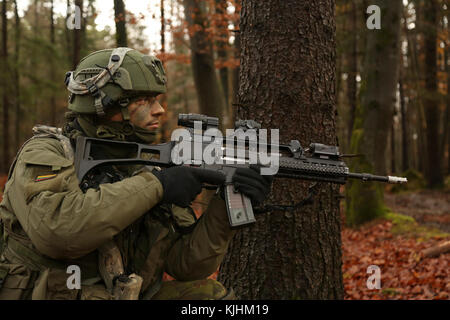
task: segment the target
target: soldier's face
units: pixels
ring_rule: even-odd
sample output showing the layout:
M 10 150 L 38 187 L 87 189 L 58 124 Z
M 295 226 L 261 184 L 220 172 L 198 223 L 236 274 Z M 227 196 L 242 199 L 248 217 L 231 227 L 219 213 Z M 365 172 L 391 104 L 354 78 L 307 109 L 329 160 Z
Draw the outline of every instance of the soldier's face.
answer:
M 156 97 L 145 97 L 134 102 L 128 105 L 128 109 L 130 116 L 130 121 L 133 125 L 152 131 L 157 130 L 160 126 L 160 118 L 165 112 L 161 105 L 159 103 Z

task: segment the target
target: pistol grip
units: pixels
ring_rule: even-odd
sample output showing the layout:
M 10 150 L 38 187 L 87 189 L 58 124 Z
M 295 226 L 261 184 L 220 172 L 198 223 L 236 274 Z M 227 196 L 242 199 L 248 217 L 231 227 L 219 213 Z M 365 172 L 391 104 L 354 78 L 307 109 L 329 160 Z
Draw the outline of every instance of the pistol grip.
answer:
M 227 184 L 224 191 L 225 199 L 230 225 L 231 227 L 235 227 L 244 225 L 256 222 L 253 211 L 250 199 L 241 193 L 235 192 L 233 184 Z

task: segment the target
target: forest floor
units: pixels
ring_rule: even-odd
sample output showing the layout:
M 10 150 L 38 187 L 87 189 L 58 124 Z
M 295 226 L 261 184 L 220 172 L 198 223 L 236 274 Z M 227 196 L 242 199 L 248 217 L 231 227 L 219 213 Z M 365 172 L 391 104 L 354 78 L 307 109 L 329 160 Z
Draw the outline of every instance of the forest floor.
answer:
M 343 272 L 345 292 L 345 299 L 351 300 L 356 299 L 446 299 L 450 299 L 450 253 L 445 253 L 433 258 L 425 258 L 422 251 L 450 240 L 450 193 L 443 191 L 420 190 L 396 194 L 386 192 L 385 201 L 388 208 L 392 210 L 385 219 L 381 219 L 365 224 L 357 229 L 343 228 L 342 236 L 343 248 Z M 369 289 L 367 283 L 373 273 L 367 271 L 370 264 L 380 267 L 381 281 L 381 289 Z

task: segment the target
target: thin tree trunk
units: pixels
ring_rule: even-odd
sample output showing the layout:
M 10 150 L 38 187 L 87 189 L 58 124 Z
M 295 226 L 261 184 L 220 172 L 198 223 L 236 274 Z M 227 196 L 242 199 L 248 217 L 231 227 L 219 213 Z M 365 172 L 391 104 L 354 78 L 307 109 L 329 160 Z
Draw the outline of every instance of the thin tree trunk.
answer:
M 291 0 L 243 0 L 240 24 L 242 47 L 239 91 L 240 115 L 245 119 L 256 119 L 266 128 L 280 128 L 280 143 L 298 138 L 304 145 L 314 140 L 329 144 L 336 144 L 335 101 L 335 74 L 336 62 L 334 0 L 301 1 Z M 251 226 L 238 231 L 221 266 L 219 278 L 226 286 L 233 288 L 239 298 L 244 299 L 343 299 L 343 291 L 339 209 L 337 197 L 339 188 L 330 184 L 321 184 L 313 205 L 303 207 L 289 213 L 280 211 L 257 216 L 257 222 Z M 310 182 L 275 180 L 271 194 L 271 203 L 296 203 L 305 197 Z
M 55 38 L 55 34 L 54 13 L 54 2 L 55 1 L 51 0 L 50 17 L 50 40 L 52 47 L 52 49 L 55 48 L 56 43 Z M 51 125 L 56 126 L 56 106 L 55 95 L 53 91 L 52 92 L 50 98 Z M 55 70 L 54 66 L 53 59 L 50 59 L 50 78 L 52 82 L 56 82 L 55 75 Z
M 116 42 L 118 47 L 128 47 L 127 33 L 126 28 L 126 16 L 125 5 L 123 1 L 124 0 L 114 0 L 115 19 L 116 31 Z
M 391 173 L 394 174 L 396 173 L 396 142 L 395 124 L 393 120 L 392 122 L 391 129 L 390 142 L 391 152 L 390 150 L 391 156 Z M 395 116 L 396 115 L 392 116 L 395 117 Z
M 388 143 L 388 135 L 392 125 L 393 113 L 398 81 L 398 67 L 400 52 L 400 19 L 402 12 L 402 0 L 377 0 L 372 3 L 378 5 L 383 15 L 383 24 L 381 30 L 367 30 L 367 46 L 365 52 L 365 60 L 362 86 L 364 90 L 361 94 L 361 117 L 359 126 L 354 128 L 352 139 L 352 152 L 362 154 L 363 157 L 353 159 L 350 164 L 352 171 L 361 172 L 372 172 L 376 174 L 386 175 L 386 150 Z M 346 222 L 350 225 L 357 225 L 384 215 L 383 185 L 375 183 L 358 181 L 350 181 L 347 189 Z
M 7 16 L 7 1 L 3 0 L 2 3 L 1 13 L 2 21 L 2 47 L 1 54 L 3 71 L 2 74 L 2 88 L 3 116 L 3 158 L 2 156 L 3 173 L 6 173 L 8 171 L 10 160 L 9 130 L 10 126 L 9 117 L 9 113 L 10 103 L 8 95 L 8 84 L 7 82 L 9 70 L 8 63 L 8 57 Z
M 450 53 L 449 52 L 450 50 L 447 45 L 447 61 L 446 65 L 447 79 L 447 104 L 446 109 L 447 117 L 446 115 L 447 131 L 447 145 L 448 151 L 447 153 L 448 157 L 448 161 L 447 174 L 450 174 L 450 131 L 449 133 L 450 128 L 448 127 L 450 120 L 450 61 L 449 63 L 450 57 Z M 449 33 L 450 31 L 450 27 L 448 27 Z
M 236 107 L 238 103 L 238 99 L 239 81 L 240 66 L 238 66 L 233 69 L 232 74 L 232 84 L 233 90 L 232 94 L 233 114 L 233 119 L 236 119 L 237 114 L 236 113 Z M 239 60 L 241 48 L 240 47 L 240 31 L 236 29 L 235 34 L 235 41 L 234 46 L 235 58 Z
M 74 71 L 81 58 L 80 54 L 81 50 L 82 30 L 76 28 L 72 31 L 74 31 L 74 35 L 73 58 L 72 64 L 73 68 Z M 80 11 L 81 17 L 83 17 L 83 0 L 75 0 L 75 5 L 79 7 Z
M 437 50 L 438 4 L 436 0 L 426 0 L 424 3 L 424 18 L 426 22 L 426 26 L 424 30 L 425 44 L 425 87 L 426 91 L 424 97 L 425 115 L 427 126 L 426 132 L 427 146 L 428 169 L 426 170 L 426 174 L 428 186 L 432 188 L 441 186 L 443 184 L 442 167 L 442 162 L 440 156 L 439 146 L 440 136 L 439 132 L 440 116 L 439 104 L 437 98 Z
M 420 49 L 418 41 L 417 42 L 418 30 L 423 26 L 422 17 L 422 8 L 419 4 L 416 8 L 416 28 L 411 31 L 407 29 L 406 24 L 404 24 L 404 32 L 406 35 L 408 43 L 408 53 L 410 60 L 409 69 L 411 73 L 411 79 L 412 85 L 417 95 L 416 99 L 410 104 L 414 109 L 417 119 L 416 123 L 417 137 L 413 142 L 414 149 L 412 155 L 414 160 L 415 168 L 423 173 L 426 167 L 427 158 L 422 155 L 426 149 L 426 142 L 424 138 L 426 127 L 424 113 L 423 98 L 421 93 L 421 79 L 419 75 L 424 73 L 420 68 L 419 57 L 418 53 Z M 403 10 L 403 16 L 406 22 L 405 12 Z
M 399 85 L 400 107 L 401 116 L 402 136 L 402 171 L 404 172 L 409 169 L 409 125 L 408 116 L 406 106 L 404 87 L 403 78 L 403 73 L 402 71 L 403 67 L 401 64 L 400 68 Z
M 348 128 L 348 134 L 347 139 L 348 145 L 350 145 L 353 128 L 354 123 L 357 104 L 357 75 L 358 71 L 357 64 L 358 59 L 357 52 L 358 39 L 357 38 L 358 33 L 356 32 L 358 28 L 357 19 L 357 7 L 356 0 L 352 0 L 352 5 L 350 31 L 352 35 L 351 50 L 348 60 L 349 70 L 348 69 L 347 90 L 347 94 L 350 110 Z
M 14 0 L 15 27 L 15 38 L 14 61 L 14 79 L 15 101 L 15 125 L 14 132 L 16 151 L 20 148 L 21 143 L 20 132 L 20 120 L 24 121 L 23 120 L 25 116 L 21 112 L 20 82 L 19 61 L 20 57 L 21 37 L 21 29 L 20 17 L 18 13 L 17 0 Z
M 30 119 L 32 120 L 32 127 L 41 121 L 41 116 L 42 116 L 40 111 L 38 97 L 37 93 L 31 97 L 31 115 Z M 34 0 L 34 8 L 33 31 L 33 35 L 35 39 L 40 38 L 39 10 L 39 0 Z M 31 55 L 30 59 L 31 65 L 33 67 L 37 66 L 39 62 L 36 55 Z M 37 79 L 31 80 L 33 86 L 35 90 L 39 90 L 39 84 Z
M 64 28 L 65 32 L 66 41 L 67 53 L 67 58 L 70 65 L 73 65 L 73 53 L 71 37 L 71 30 L 68 28 L 66 27 Z M 66 4 L 67 8 L 66 15 L 66 21 L 69 21 L 70 17 L 71 8 L 70 7 L 70 0 L 67 0 Z
M 441 151 L 441 159 L 444 159 L 445 143 L 447 143 L 447 174 L 450 174 L 450 134 L 449 130 L 450 120 L 450 48 L 449 50 L 450 41 L 448 38 L 446 42 L 445 53 L 445 71 L 447 75 L 447 86 L 446 107 L 444 119 L 444 136 L 442 140 Z M 450 23 L 447 21 L 447 35 L 450 35 Z
M 204 5 L 197 0 L 183 0 L 186 19 L 188 23 L 190 37 L 191 55 L 192 67 L 195 85 L 199 103 L 199 108 L 201 113 L 222 118 L 222 113 L 225 105 L 215 70 L 213 53 L 212 48 L 212 43 L 205 29 L 207 25 L 206 11 Z
M 169 132 L 169 128 L 167 106 L 167 98 L 166 94 L 162 94 L 159 99 L 161 105 L 166 111 L 163 116 L 161 120 L 162 120 L 161 131 L 161 138 L 163 142 L 170 140 Z M 165 23 L 165 5 L 164 0 L 160 0 L 160 10 L 161 28 L 160 32 L 161 48 L 161 52 L 164 56 L 166 46 L 165 35 L 166 26 Z M 165 64 L 163 60 L 163 65 L 165 68 Z
M 231 105 L 232 115 L 232 119 L 236 119 L 237 117 L 238 96 L 239 84 L 239 77 L 240 67 L 239 65 L 233 69 L 231 73 L 232 80 Z M 240 45 L 240 41 L 239 18 L 233 20 L 234 30 L 233 29 L 234 35 L 234 40 L 233 47 L 234 57 L 236 60 L 240 60 L 241 49 Z M 235 0 L 235 12 L 236 16 L 239 16 L 241 11 L 242 1 L 240 0 Z
M 218 25 L 217 29 L 219 38 L 216 43 L 217 47 L 217 53 L 218 59 L 220 63 L 225 63 L 228 58 L 228 52 L 227 50 L 229 37 L 228 36 L 228 21 L 225 16 L 227 8 L 227 0 L 215 0 L 215 7 L 216 13 L 218 17 Z M 228 67 L 222 65 L 219 70 L 220 81 L 224 97 L 225 103 L 225 108 L 228 109 L 229 103 L 229 94 L 228 71 Z

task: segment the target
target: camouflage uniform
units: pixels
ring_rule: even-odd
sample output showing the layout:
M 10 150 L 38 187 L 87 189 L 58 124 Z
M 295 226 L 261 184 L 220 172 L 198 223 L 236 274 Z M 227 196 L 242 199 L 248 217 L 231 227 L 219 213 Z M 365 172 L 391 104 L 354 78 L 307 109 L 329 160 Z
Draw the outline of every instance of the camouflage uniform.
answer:
M 174 205 L 161 205 L 163 190 L 161 183 L 149 170 L 130 170 L 126 173 L 116 168 L 110 168 L 113 178 L 109 181 L 97 181 L 97 185 L 82 190 L 75 173 L 70 144 L 58 129 L 43 129 L 37 137 L 27 142 L 20 151 L 11 169 L 0 207 L 0 215 L 4 229 L 3 237 L 5 246 L 0 258 L 0 299 L 112 299 L 111 293 L 106 290 L 98 269 L 98 248 L 104 243 L 112 240 L 120 250 L 127 275 L 134 272 L 143 278 L 140 299 L 219 299 L 228 295 L 227 291 L 219 282 L 205 279 L 217 269 L 234 234 L 229 225 L 224 202 L 218 195 L 214 195 L 206 212 L 197 221 L 191 208 L 181 208 Z M 78 265 L 81 270 L 81 289 L 69 289 L 66 282 L 69 276 L 66 269 L 70 265 Z M 170 283 L 161 282 L 164 271 L 178 280 Z M 106 93 L 114 96 L 114 89 Z

